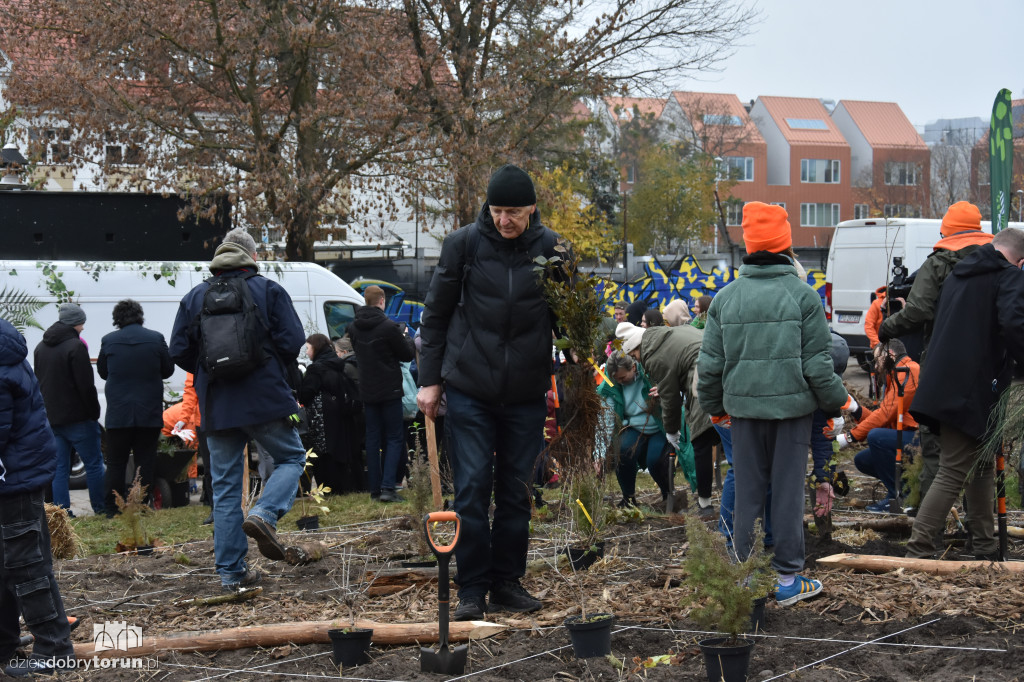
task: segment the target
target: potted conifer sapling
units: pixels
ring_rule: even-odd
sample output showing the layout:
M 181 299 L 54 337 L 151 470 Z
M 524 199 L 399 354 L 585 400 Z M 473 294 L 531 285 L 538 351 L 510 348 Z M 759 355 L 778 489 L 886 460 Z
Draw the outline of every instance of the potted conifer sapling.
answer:
M 696 516 L 688 516 L 686 526 L 689 547 L 684 565 L 687 572 L 686 584 L 691 589 L 684 602 L 694 606 L 689 616 L 703 627 L 723 633 L 726 637 L 715 637 L 700 641 L 699 645 L 704 655 L 709 682 L 741 682 L 745 680 L 754 640 L 739 637 L 740 633 L 746 631 L 751 621 L 751 612 L 756 600 L 766 597 L 774 589 L 775 574 L 770 565 L 770 557 L 762 551 L 763 533 L 757 528 L 750 555 L 742 561 L 734 561 L 721 534 L 710 530 Z

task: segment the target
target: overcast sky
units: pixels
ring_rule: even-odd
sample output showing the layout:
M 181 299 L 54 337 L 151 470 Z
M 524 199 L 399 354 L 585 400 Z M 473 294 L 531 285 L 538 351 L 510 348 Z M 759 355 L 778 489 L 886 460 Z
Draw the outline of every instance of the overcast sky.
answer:
M 720 65 L 721 73 L 707 73 L 684 84 L 683 89 L 735 93 L 744 102 L 766 95 L 897 102 L 917 129 L 936 119 L 979 116 L 988 121 L 997 91 L 1004 86 L 1012 91 L 1014 99 L 1024 99 L 1024 0 L 845 0 L 756 0 L 762 16 L 731 58 Z

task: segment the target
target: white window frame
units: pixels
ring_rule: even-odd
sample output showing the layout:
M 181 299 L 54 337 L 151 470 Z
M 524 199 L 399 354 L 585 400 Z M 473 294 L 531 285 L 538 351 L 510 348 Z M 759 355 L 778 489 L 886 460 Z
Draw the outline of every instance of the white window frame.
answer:
M 890 186 L 917 186 L 919 179 L 920 172 L 918 164 L 910 161 L 886 161 L 884 168 L 884 184 Z
M 742 225 L 742 221 L 743 207 L 745 206 L 745 202 L 737 201 L 728 201 L 725 206 L 726 222 L 726 226 L 738 226 Z
M 754 182 L 754 157 L 725 156 L 724 159 L 724 164 L 728 172 L 728 176 L 732 179 L 741 182 Z
M 841 181 L 841 164 L 839 159 L 801 159 L 801 182 L 805 183 L 824 184 L 839 184 Z M 820 181 L 817 177 L 821 177 Z
M 635 164 L 630 164 L 626 166 L 626 182 L 631 184 L 635 183 L 636 173 L 636 168 Z
M 854 220 L 863 219 L 868 219 L 870 216 L 870 206 L 867 204 L 854 204 Z
M 920 218 L 921 214 L 921 207 L 910 204 L 884 204 L 883 215 L 887 218 Z
M 804 227 L 832 227 L 840 222 L 840 209 L 841 207 L 839 203 L 801 203 L 800 208 L 800 225 Z M 828 216 L 823 214 L 827 212 Z

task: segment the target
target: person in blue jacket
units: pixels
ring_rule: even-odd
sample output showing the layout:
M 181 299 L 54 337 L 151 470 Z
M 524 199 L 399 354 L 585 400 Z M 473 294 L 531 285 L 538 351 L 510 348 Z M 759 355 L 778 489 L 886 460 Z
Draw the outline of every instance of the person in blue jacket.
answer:
M 44 493 L 51 484 L 57 467 L 57 450 L 36 378 L 27 360 L 27 345 L 24 338 L 8 321 L 0 319 L 0 525 L 3 531 L 0 535 L 0 664 L 6 664 L 5 673 L 12 676 L 24 676 L 32 672 L 45 672 L 74 658 L 69 625 L 52 567 L 50 539 L 44 507 Z M 20 641 L 19 620 L 22 616 L 34 639 L 34 647 L 30 659 L 11 660 Z
M 298 406 L 291 384 L 290 370 L 307 338 L 288 293 L 275 280 L 256 275 L 245 280 L 266 331 L 264 341 L 267 359 L 264 365 L 235 380 L 212 379 L 199 361 L 201 345 L 199 318 L 209 281 L 198 284 L 181 301 L 171 334 L 170 355 L 176 364 L 192 374 L 210 453 L 214 503 L 214 546 L 216 565 L 225 592 L 257 583 L 261 574 L 249 570 L 245 561 L 247 548 L 246 535 L 255 539 L 261 553 L 269 559 L 300 563 L 305 557 L 287 552 L 276 536 L 276 521 L 289 511 L 295 500 L 299 479 L 305 465 L 305 452 L 296 429 Z M 258 271 L 255 241 L 242 227 L 228 232 L 209 265 L 213 276 L 242 277 Z M 264 482 L 263 492 L 243 521 L 241 506 L 244 447 L 251 437 L 274 462 L 273 475 Z

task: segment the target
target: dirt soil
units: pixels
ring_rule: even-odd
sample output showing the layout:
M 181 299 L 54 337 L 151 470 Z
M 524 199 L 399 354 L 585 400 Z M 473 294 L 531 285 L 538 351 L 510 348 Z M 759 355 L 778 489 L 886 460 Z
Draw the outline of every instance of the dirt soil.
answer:
M 1024 579 L 982 569 L 943 578 L 914 573 L 874 575 L 816 568 L 816 558 L 840 552 L 903 555 L 900 536 L 838 530 L 834 540 L 826 544 L 807 534 L 808 571 L 826 585 L 820 597 L 781 609 L 769 600 L 765 632 L 757 636 L 748 679 L 835 680 L 1024 680 Z M 605 658 L 576 660 L 561 621 L 579 612 L 578 589 L 551 568 L 560 546 L 535 531 L 525 585 L 546 604 L 540 612 L 528 615 L 491 613 L 487 620 L 510 626 L 503 634 L 471 642 L 465 676 L 474 680 L 704 680 L 707 673 L 696 643 L 706 637 L 681 608 L 680 567 L 687 548 L 682 517 L 654 517 L 609 528 L 605 557 L 586 572 L 581 584 L 588 610 L 614 612 L 618 619 L 611 646 L 617 661 Z M 340 589 L 342 548 L 347 546 L 376 564 L 397 565 L 397 560 L 414 552 L 416 530 L 405 520 L 382 521 L 303 534 L 327 544 L 323 560 L 300 568 L 266 560 L 250 545 L 249 560 L 265 573 L 262 594 L 250 602 L 201 607 L 176 605 L 179 600 L 220 594 L 211 541 L 160 549 L 152 556 L 107 555 L 57 562 L 55 566 L 68 612 L 83 621 L 73 635 L 76 642 L 92 642 L 93 626 L 116 620 L 141 627 L 146 639 L 174 633 L 261 624 L 345 618 Z M 373 647 L 371 663 L 340 671 L 332 664 L 330 644 L 283 645 L 212 653 L 161 653 L 157 670 L 106 670 L 72 673 L 64 679 L 257 680 L 298 676 L 321 679 L 440 680 L 446 676 L 421 673 L 418 645 Z M 411 586 L 395 594 L 367 598 L 360 616 L 380 622 L 437 622 L 436 582 Z M 673 653 L 669 661 L 653 666 L 649 658 Z M 837 510 L 836 520 L 852 520 L 858 515 Z M 1018 543 L 1012 548 L 1017 559 L 1024 553 Z

